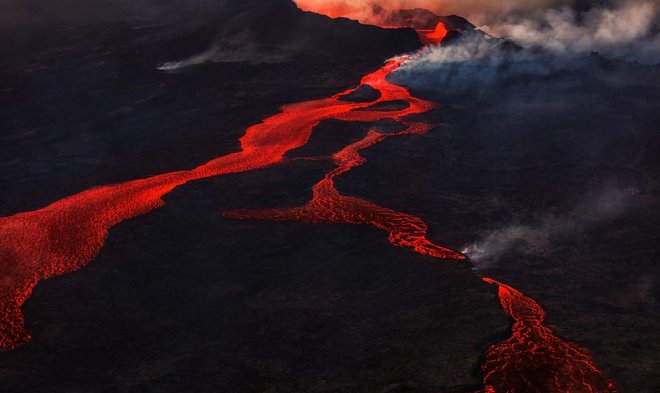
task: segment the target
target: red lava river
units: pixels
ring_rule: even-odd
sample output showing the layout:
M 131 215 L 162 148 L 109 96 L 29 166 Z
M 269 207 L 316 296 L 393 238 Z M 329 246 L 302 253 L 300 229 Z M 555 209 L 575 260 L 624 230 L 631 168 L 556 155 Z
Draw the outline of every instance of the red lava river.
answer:
M 368 85 L 380 92 L 380 97 L 370 102 L 348 102 L 340 99 L 358 88 L 350 89 L 331 97 L 287 105 L 281 108 L 281 112 L 247 129 L 240 141 L 241 150 L 212 160 L 199 167 L 87 190 L 55 202 L 41 209 L 0 218 L 0 350 L 13 350 L 32 338 L 25 328 L 21 307 L 40 280 L 80 269 L 93 260 L 103 246 L 110 227 L 163 206 L 162 197 L 177 187 L 191 181 L 225 174 L 243 172 L 283 163 L 285 153 L 306 144 L 314 128 L 323 120 L 330 119 L 358 122 L 373 122 L 384 119 L 393 119 L 406 127 L 401 131 L 387 134 L 372 130 L 362 139 L 345 147 L 328 158 L 337 165 L 313 187 L 313 199 L 299 208 L 242 209 L 225 212 L 225 217 L 235 219 L 290 220 L 320 223 L 367 224 L 387 232 L 391 244 L 439 259 L 465 259 L 462 254 L 436 244 L 426 238 L 427 225 L 421 218 L 386 208 L 356 197 L 341 195 L 334 186 L 334 178 L 366 162 L 359 152 L 386 139 L 429 132 L 433 125 L 410 120 L 410 115 L 424 113 L 434 108 L 432 103 L 412 96 L 406 88 L 387 82 L 386 77 L 409 57 L 390 59 L 382 68 L 362 78 L 360 85 Z M 484 377 L 482 393 L 534 392 L 573 393 L 620 392 L 615 383 L 598 370 L 586 349 L 556 337 L 551 330 L 543 325 L 544 313 L 538 304 L 515 289 L 489 278 L 483 278 L 486 283 L 497 286 L 502 309 L 513 321 L 510 338 L 488 347 L 482 369 Z M 374 104 L 388 101 L 405 101 L 408 107 L 398 110 L 379 110 Z M 433 32 L 426 33 L 426 43 L 439 43 L 446 31 L 442 25 Z

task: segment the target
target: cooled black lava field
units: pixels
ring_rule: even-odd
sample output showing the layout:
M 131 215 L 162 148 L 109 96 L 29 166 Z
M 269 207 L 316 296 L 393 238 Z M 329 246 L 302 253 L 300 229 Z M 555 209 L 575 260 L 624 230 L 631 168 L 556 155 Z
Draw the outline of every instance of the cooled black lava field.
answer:
M 505 15 L 481 0 L 468 7 L 447 2 L 237 0 L 47 1 L 0 0 L 0 391 L 10 393 L 179 392 L 276 393 L 284 392 L 465 393 L 654 393 L 660 391 L 660 230 L 660 7 L 642 0 L 599 2 L 527 1 L 547 14 L 514 7 Z M 559 22 L 573 44 L 567 42 L 538 20 Z

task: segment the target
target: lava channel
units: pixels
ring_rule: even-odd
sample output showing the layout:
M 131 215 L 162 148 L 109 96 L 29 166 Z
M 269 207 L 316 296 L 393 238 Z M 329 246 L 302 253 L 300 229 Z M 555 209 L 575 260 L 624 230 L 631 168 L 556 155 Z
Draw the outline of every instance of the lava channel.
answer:
M 510 338 L 489 347 L 485 356 L 485 360 L 481 367 L 484 387 L 479 393 L 522 393 L 531 392 L 554 393 L 620 393 L 619 389 L 615 382 L 603 374 L 596 366 L 587 349 L 556 337 L 550 329 L 543 325 L 544 312 L 540 305 L 514 288 L 489 278 L 482 278 L 486 283 L 497 285 L 499 298 L 505 313 L 513 319 L 512 334 Z
M 362 164 L 366 161 L 359 153 L 359 151 L 392 136 L 425 133 L 431 127 L 425 124 L 411 124 L 403 131 L 397 133 L 385 134 L 372 130 L 362 139 L 346 147 L 330 157 L 338 165 L 313 187 L 313 199 L 304 206 L 289 208 L 251 209 L 236 209 L 225 212 L 224 217 L 233 219 L 284 220 L 317 223 L 361 224 L 372 225 L 389 233 L 388 241 L 395 246 L 407 247 L 418 253 L 439 258 L 465 259 L 463 255 L 452 250 L 435 244 L 426 238 L 428 226 L 421 218 L 379 206 L 371 202 L 359 198 L 341 195 L 334 186 L 334 177 Z
M 587 349 L 560 339 L 553 334 L 552 330 L 543 325 L 544 311 L 537 303 L 514 288 L 489 278 L 482 278 L 486 283 L 497 285 L 500 302 L 506 314 L 514 320 L 511 337 L 488 348 L 482 368 L 483 376 L 483 389 L 476 393 L 620 393 L 618 386 L 597 368 Z M 330 157 L 338 165 L 313 187 L 313 199 L 303 206 L 290 208 L 236 209 L 225 212 L 223 216 L 233 219 L 244 219 L 311 222 L 315 223 L 368 224 L 389 232 L 389 242 L 396 246 L 407 247 L 420 254 L 441 258 L 464 259 L 463 255 L 429 241 L 426 237 L 428 227 L 424 221 L 418 217 L 381 207 L 363 199 L 340 194 L 334 185 L 334 178 L 366 162 L 359 152 L 390 137 L 427 133 L 431 126 L 420 122 L 408 122 L 399 114 L 390 117 L 408 126 L 398 133 L 385 134 L 372 130 L 362 139 L 348 146 Z M 376 80 L 363 79 L 363 83 L 379 89 L 386 100 L 404 100 L 410 103 L 412 108 L 420 108 L 422 112 L 429 110 L 428 103 L 410 96 L 408 89 L 391 84 L 375 72 Z M 434 31 L 417 30 L 425 45 L 440 44 L 447 33 L 445 26 L 440 22 Z M 371 112 L 369 116 L 363 116 L 360 120 L 371 121 L 383 118 L 381 112 Z
M 406 108 L 396 111 L 361 110 L 348 112 L 334 118 L 342 120 L 370 122 L 385 119 L 392 119 L 406 125 L 405 130 L 395 133 L 385 134 L 372 130 L 362 139 L 346 147 L 330 157 L 338 165 L 313 187 L 313 199 L 303 207 L 260 209 L 236 209 L 224 213 L 225 217 L 235 219 L 286 220 L 320 223 L 365 224 L 372 225 L 389 233 L 389 240 L 393 245 L 412 248 L 415 252 L 440 258 L 464 259 L 464 255 L 433 243 L 425 237 L 429 226 L 420 218 L 409 214 L 388 209 L 359 198 L 341 195 L 334 186 L 333 178 L 365 163 L 365 159 L 358 152 L 390 137 L 415 134 L 423 134 L 429 131 L 432 126 L 425 123 L 406 120 L 405 116 L 426 112 L 434 107 L 430 102 L 413 97 L 407 89 L 387 81 L 386 76 L 402 63 L 406 58 L 402 57 L 392 60 L 380 71 L 363 78 L 362 84 L 370 86 L 380 92 L 381 96 L 380 102 L 393 101 L 405 101 L 410 105 Z
M 438 258 L 464 258 L 461 254 L 433 243 L 426 238 L 427 226 L 421 218 L 379 206 L 359 198 L 341 195 L 334 186 L 334 178 L 365 162 L 358 152 L 390 137 L 426 133 L 431 126 L 424 123 L 407 121 L 406 116 L 429 111 L 433 106 L 430 102 L 411 96 L 407 89 L 388 82 L 385 78 L 407 58 L 399 57 L 389 61 L 380 69 L 362 78 L 361 85 L 369 85 L 380 92 L 380 98 L 366 103 L 342 102 L 341 97 L 357 89 L 350 89 L 329 98 L 308 101 L 284 106 L 279 113 L 247 129 L 240 141 L 242 150 L 212 160 L 196 168 L 90 189 L 55 202 L 41 209 L 0 218 L 0 321 L 0 349 L 11 350 L 27 342 L 31 337 L 25 327 L 21 307 L 39 281 L 79 269 L 94 259 L 104 244 L 109 228 L 126 220 L 146 213 L 162 205 L 162 197 L 177 187 L 192 180 L 268 167 L 285 161 L 285 153 L 306 144 L 315 126 L 325 119 L 366 122 L 390 118 L 407 125 L 405 130 L 387 135 L 372 130 L 361 140 L 346 147 L 330 158 L 338 165 L 313 187 L 313 199 L 303 207 L 278 209 L 243 209 L 226 212 L 227 218 L 293 220 L 322 223 L 370 224 L 388 232 L 391 244 L 409 248 L 418 253 Z M 525 393 L 529 392 L 566 393 L 619 393 L 617 385 L 597 369 L 587 350 L 558 338 L 543 324 L 544 312 L 538 304 L 513 288 L 485 277 L 487 283 L 497 285 L 501 304 L 504 310 L 514 321 L 511 338 L 488 348 L 482 368 L 484 375 L 482 393 Z M 433 32 L 419 31 L 420 36 L 426 44 L 439 44 L 447 31 L 440 23 Z M 406 101 L 408 108 L 395 111 L 379 111 L 369 107 L 379 102 Z
M 94 259 L 102 247 L 111 227 L 131 218 L 144 214 L 163 205 L 162 197 L 177 187 L 190 181 L 225 174 L 243 172 L 266 167 L 285 162 L 285 153 L 306 144 L 315 126 L 327 119 L 369 122 L 391 117 L 398 118 L 431 110 L 432 103 L 411 96 L 405 88 L 387 82 L 385 77 L 404 61 L 404 56 L 389 61 L 380 69 L 362 78 L 361 85 L 367 84 L 380 91 L 380 97 L 374 101 L 357 103 L 342 101 L 341 97 L 356 90 L 350 89 L 331 97 L 282 106 L 281 112 L 247 129 L 240 141 L 241 150 L 212 160 L 194 169 L 174 172 L 112 185 L 93 188 L 55 202 L 44 208 L 0 218 L 0 271 L 3 275 L 0 281 L 0 349 L 11 350 L 30 340 L 30 334 L 25 328 L 21 307 L 39 281 L 79 269 Z M 375 103 L 401 99 L 409 103 L 409 107 L 396 111 L 383 112 L 367 108 Z M 424 233 L 419 219 L 411 219 L 411 223 L 418 226 L 414 236 Z M 404 235 L 413 231 L 402 232 L 400 244 L 410 241 L 418 241 L 418 247 L 423 247 L 423 241 L 404 239 Z M 394 225 L 390 222 L 391 236 L 397 236 Z M 382 216 L 388 210 L 380 208 Z

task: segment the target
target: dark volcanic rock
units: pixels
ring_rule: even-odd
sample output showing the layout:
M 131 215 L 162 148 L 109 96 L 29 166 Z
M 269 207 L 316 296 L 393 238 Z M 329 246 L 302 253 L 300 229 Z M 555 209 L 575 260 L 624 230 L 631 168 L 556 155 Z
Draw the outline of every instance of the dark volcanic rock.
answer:
M 342 95 L 339 99 L 343 101 L 352 102 L 369 102 L 377 100 L 380 96 L 380 93 L 375 89 L 367 85 L 361 85 L 358 89 L 354 91 L 349 94 Z
M 0 354 L 0 386 L 3 393 L 74 392 L 339 392 L 435 391 L 440 386 L 476 385 L 480 378 L 474 371 L 484 345 L 509 323 L 497 307 L 496 293 L 462 265 L 451 262 L 444 264 L 390 245 L 384 232 L 369 227 L 267 222 L 239 222 L 222 219 L 222 211 L 233 208 L 303 205 L 310 198 L 312 186 L 334 165 L 329 161 L 289 160 L 286 164 L 254 172 L 208 179 L 181 187 L 168 195 L 163 208 L 113 227 L 99 257 L 83 269 L 39 283 L 25 305 L 26 325 L 35 339 L 15 351 Z M 276 112 L 282 104 L 328 96 L 356 85 L 364 74 L 377 69 L 388 56 L 415 48 L 420 44 L 413 30 L 390 30 L 304 13 L 285 1 L 131 2 L 65 0 L 56 3 L 37 0 L 33 19 L 2 27 L 3 56 L 0 67 L 1 179 L 7 186 L 0 195 L 0 214 L 7 215 L 38 208 L 91 187 L 190 168 L 239 149 L 238 140 L 245 128 Z M 323 123 L 307 147 L 291 155 L 327 155 L 364 134 L 371 127 L 386 131 L 397 127 L 390 120 L 373 124 Z M 170 73 L 156 69 L 163 62 L 186 59 L 213 48 L 220 56 Z M 250 58 L 222 57 L 236 54 L 228 43 L 249 43 Z M 266 62 L 273 53 L 284 56 Z M 19 11 L 30 10 L 17 1 Z
M 405 209 L 424 218 L 445 243 L 481 244 L 489 234 L 496 253 L 477 261 L 478 272 L 512 285 L 537 301 L 547 312 L 547 324 L 561 337 L 585 346 L 593 353 L 596 364 L 619 384 L 624 392 L 660 392 L 655 359 L 660 349 L 660 277 L 657 223 L 660 219 L 660 96 L 660 68 L 594 58 L 581 64 L 573 63 L 577 70 L 514 78 L 502 83 L 485 85 L 478 91 L 445 85 L 438 72 L 429 72 L 427 82 L 413 83 L 412 94 L 444 103 L 442 107 L 421 117 L 440 126 L 425 136 L 386 141 L 362 152 L 368 163 L 336 179 L 338 190 L 396 209 Z M 605 204 L 613 209 L 598 210 Z
M 456 30 L 449 30 L 444 38 L 442 42 L 443 46 L 446 46 L 451 45 L 459 41 L 463 34 Z
M 375 26 L 363 25 L 353 20 L 342 18 L 335 19 L 309 12 L 303 12 L 289 0 L 274 0 L 266 2 L 258 1 L 255 6 L 235 16 L 217 23 L 220 40 L 247 40 L 260 46 L 279 46 L 297 51 L 316 52 L 338 56 L 362 55 L 370 53 L 389 55 L 406 52 L 419 48 L 420 44 L 415 31 L 411 29 L 383 29 Z M 246 25 L 250 34 L 246 38 Z
M 175 2 L 165 2 L 153 9 L 144 4 L 131 13 L 111 8 L 113 12 L 94 11 L 95 2 L 78 3 L 72 0 L 62 5 L 78 6 L 75 18 L 52 4 L 44 8 L 54 15 L 52 19 L 26 20 L 0 36 L 7 54 L 0 61 L 0 112 L 3 128 L 2 143 L 10 148 L 1 150 L 2 178 L 15 186 L 0 195 L 0 213 L 7 214 L 38 208 L 58 199 L 96 185 L 113 183 L 196 166 L 215 157 L 236 150 L 244 128 L 276 112 L 282 104 L 331 95 L 357 84 L 362 75 L 377 68 L 387 57 L 420 45 L 416 35 L 406 30 L 388 30 L 303 12 L 288 1 L 226 1 L 201 9 Z M 241 29 L 272 46 L 287 46 L 286 56 L 275 62 L 259 62 L 265 58 L 261 47 L 250 47 L 248 53 L 253 57 L 231 62 L 208 62 L 174 73 L 159 72 L 157 66 L 171 60 L 178 60 L 205 51 L 225 33 L 231 38 L 240 35 Z M 345 46 L 347 50 L 341 57 L 337 53 Z
M 418 29 L 425 29 L 430 30 L 434 29 L 439 22 L 442 22 L 448 30 L 452 30 L 463 31 L 472 30 L 476 27 L 465 19 L 456 15 L 440 16 L 426 9 L 418 8 L 413 9 L 389 11 L 382 10 L 379 12 L 385 15 L 384 22 L 386 25 L 401 26 L 409 26 Z
M 55 4 L 45 0 L 35 0 L 29 7 L 19 0 L 11 0 L 4 6 L 13 17 L 11 23 L 0 24 L 0 47 L 4 55 L 75 45 L 82 38 L 92 35 L 95 42 L 100 44 L 107 40 L 120 40 L 132 43 L 133 55 L 141 57 L 149 56 L 172 60 L 194 55 L 214 47 L 239 46 L 255 54 L 276 49 L 291 54 L 311 53 L 330 56 L 351 56 L 378 55 L 386 57 L 416 49 L 421 45 L 413 29 L 384 29 L 374 26 L 363 25 L 348 19 L 332 19 L 325 16 L 301 11 L 291 0 L 233 0 L 180 2 L 173 0 L 139 2 L 121 2 L 114 4 L 108 0 L 68 0 Z M 40 12 L 32 13 L 32 8 L 38 8 Z
M 538 253 L 516 246 L 491 262 L 477 261 L 477 275 L 467 263 L 440 261 L 389 245 L 386 232 L 363 226 L 226 220 L 221 212 L 237 208 L 300 206 L 310 199 L 312 186 L 335 165 L 329 160 L 304 160 L 299 157 L 327 156 L 373 129 L 385 132 L 398 129 L 392 121 L 354 124 L 338 121 L 323 121 L 305 147 L 292 151 L 285 163 L 267 169 L 191 182 L 167 195 L 164 207 L 113 227 L 98 258 L 81 270 L 41 282 L 23 308 L 33 341 L 14 351 L 0 354 L 0 391 L 10 393 L 192 392 L 281 393 L 477 391 L 480 380 L 478 365 L 487 346 L 508 336 L 510 324 L 499 305 L 495 289 L 478 279 L 481 272 L 512 285 L 536 299 L 547 310 L 547 322 L 561 337 L 589 347 L 598 365 L 628 392 L 655 393 L 660 390 L 655 374 L 660 341 L 658 283 L 660 198 L 659 69 L 600 62 L 586 71 L 561 73 L 483 87 L 479 94 L 465 90 L 437 89 L 439 81 L 417 84 L 414 94 L 447 103 L 419 118 L 440 126 L 428 134 L 391 138 L 362 152 L 368 162 L 335 180 L 339 191 L 422 217 L 429 224 L 431 241 L 458 249 L 502 228 L 528 226 L 570 215 L 586 192 L 609 184 L 637 190 L 628 208 L 618 216 L 552 234 Z M 245 128 L 276 112 L 282 104 L 332 95 L 358 83 L 361 76 L 379 67 L 385 58 L 420 45 L 412 30 L 388 30 L 301 12 L 285 0 L 259 1 L 8 0 L 0 17 L 0 108 L 1 216 L 34 209 L 87 188 L 188 168 L 236 150 Z M 457 17 L 436 17 L 466 37 L 473 26 Z M 175 72 L 161 72 L 156 66 L 176 60 L 190 60 Z M 346 100 L 370 100 L 368 89 L 361 89 Z M 427 28 L 436 16 L 418 11 L 406 17 L 428 17 Z

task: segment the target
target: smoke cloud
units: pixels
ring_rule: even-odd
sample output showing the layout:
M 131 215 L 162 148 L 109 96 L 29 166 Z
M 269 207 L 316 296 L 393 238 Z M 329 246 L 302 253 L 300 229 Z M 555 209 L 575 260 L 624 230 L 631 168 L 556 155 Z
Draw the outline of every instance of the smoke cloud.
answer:
M 486 94 L 495 87 L 512 88 L 538 78 L 552 78 L 561 75 L 565 79 L 572 74 L 579 79 L 581 75 L 594 78 L 595 72 L 603 67 L 604 58 L 638 63 L 644 65 L 654 65 L 660 63 L 660 35 L 655 24 L 657 7 L 646 0 L 639 0 L 613 8 L 596 7 L 582 14 L 568 8 L 548 10 L 538 13 L 538 17 L 522 19 L 512 16 L 500 24 L 483 28 L 507 38 L 497 38 L 480 30 L 465 32 L 460 38 L 426 50 L 404 64 L 392 77 L 395 81 L 420 90 L 442 92 L 442 97 L 447 98 L 467 93 L 478 97 Z M 601 56 L 592 56 L 595 52 Z
M 255 40 L 246 35 L 243 35 L 239 37 L 235 37 L 215 43 L 208 49 L 202 52 L 181 60 L 166 62 L 160 65 L 158 69 L 164 71 L 174 71 L 183 69 L 187 67 L 209 63 L 244 63 L 256 65 L 257 64 L 273 64 L 285 62 L 292 56 L 293 50 L 281 47 L 260 47 Z
M 210 63 L 245 63 L 254 65 L 261 64 L 273 64 L 285 62 L 289 59 L 290 55 L 283 51 L 273 51 L 267 52 L 250 50 L 244 47 L 238 48 L 228 48 L 215 45 L 205 51 L 182 60 L 166 62 L 158 66 L 158 69 L 162 71 L 174 71 L 183 69 L 192 66 Z
M 574 236 L 580 232 L 595 227 L 600 223 L 614 219 L 624 213 L 631 204 L 638 191 L 633 188 L 607 187 L 589 196 L 569 212 L 559 215 L 548 215 L 532 224 L 514 224 L 488 231 L 476 242 L 465 247 L 463 251 L 481 267 L 486 267 L 497 262 L 507 251 L 514 250 L 530 255 L 544 255 L 555 239 L 561 236 Z
M 617 6 L 611 7 L 597 6 L 582 14 L 569 7 L 564 7 L 542 11 L 524 17 L 516 16 L 509 16 L 502 21 L 491 25 L 484 25 L 481 29 L 493 35 L 509 39 L 528 48 L 541 48 L 550 52 L 562 54 L 594 51 L 609 57 L 622 58 L 648 64 L 660 63 L 660 34 L 658 34 L 657 21 L 658 8 L 654 2 L 643 0 L 625 2 Z
M 450 45 L 436 47 L 426 50 L 397 69 L 391 78 L 396 82 L 420 90 L 440 92 L 444 98 L 466 94 L 478 96 L 489 93 L 493 88 L 502 85 L 511 85 L 522 78 L 530 76 L 546 76 L 563 69 L 568 66 L 577 67 L 577 62 L 568 62 L 562 58 L 552 57 L 532 50 L 521 50 L 509 42 L 496 39 L 478 32 L 469 32 L 464 34 Z
M 464 17 L 477 24 L 483 24 L 513 13 L 526 13 L 536 9 L 573 3 L 569 0 L 515 0 L 503 1 L 481 0 L 352 0 L 295 0 L 299 7 L 305 10 L 324 14 L 334 17 L 346 17 L 358 20 L 364 23 L 373 23 L 377 24 L 381 14 L 378 9 L 395 10 L 417 8 L 425 8 L 439 15 L 458 15 Z
M 591 2 L 552 0 L 517 0 L 502 2 L 483 0 L 460 1 L 452 0 L 442 2 L 421 0 L 369 0 L 347 1 L 295 0 L 302 9 L 321 13 L 335 17 L 342 16 L 373 24 L 388 24 L 388 11 L 419 7 L 428 9 L 439 15 L 455 14 L 466 18 L 481 30 L 493 36 L 509 40 L 530 49 L 541 49 L 554 54 L 597 52 L 605 56 L 635 61 L 645 64 L 656 64 L 660 62 L 660 29 L 658 23 L 660 8 L 651 0 L 618 0 Z M 464 40 L 463 46 L 472 46 L 463 52 L 483 57 L 495 55 L 493 48 L 488 48 L 482 40 L 471 41 Z M 456 62 L 456 49 L 438 49 L 438 52 L 425 57 L 421 62 L 436 61 Z M 522 56 L 528 61 L 530 56 Z

